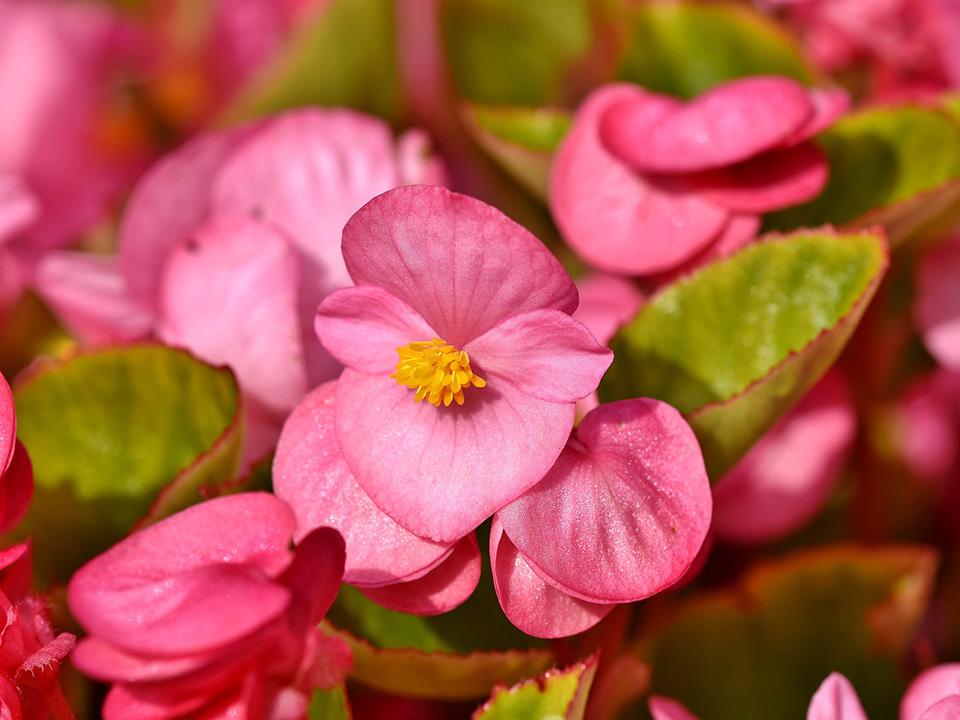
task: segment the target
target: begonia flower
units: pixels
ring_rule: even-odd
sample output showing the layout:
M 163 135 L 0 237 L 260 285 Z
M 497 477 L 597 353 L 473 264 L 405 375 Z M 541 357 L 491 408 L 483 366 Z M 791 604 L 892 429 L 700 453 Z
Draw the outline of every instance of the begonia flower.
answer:
M 342 537 L 330 528 L 318 528 L 302 539 L 294 553 L 288 548 L 297 523 L 288 505 L 267 493 L 246 493 L 221 497 L 196 505 L 135 533 L 83 566 L 70 581 L 67 594 L 71 612 L 90 635 L 78 644 L 72 661 L 84 673 L 112 685 L 102 710 L 105 720 L 190 717 L 304 718 L 312 689 L 331 682 L 327 640 L 315 627 L 335 599 L 343 571 L 344 554 Z
M 944 368 L 960 369 L 960 236 L 938 246 L 926 253 L 919 264 L 916 279 L 917 291 L 914 302 L 914 315 L 927 349 Z
M 900 720 L 955 720 L 960 717 L 960 663 L 948 663 L 936 666 L 923 672 L 912 681 L 901 701 L 900 710 Z
M 558 262 L 536 238 L 489 205 L 438 187 L 396 188 L 367 203 L 344 227 L 342 250 L 346 267 L 356 286 L 331 293 L 317 309 L 316 330 L 325 348 L 345 366 L 336 389 L 335 426 L 341 453 L 356 480 L 374 503 L 415 535 L 444 543 L 461 539 L 492 514 L 536 484 L 546 474 L 561 451 L 573 426 L 575 402 L 592 393 L 613 358 L 571 314 L 577 307 L 577 290 Z
M 913 382 L 896 403 L 891 427 L 897 452 L 907 468 L 941 497 L 950 489 L 951 481 L 960 461 L 960 371 L 938 369 Z
M 16 420 L 12 392 L 4 377 L 0 373 L 0 534 L 14 529 L 26 515 L 34 489 L 32 465 L 26 449 L 16 437 Z M 10 600 L 15 602 L 21 599 L 29 592 L 32 575 L 30 545 L 28 540 L 0 550 L 0 589 Z
M 594 625 L 616 605 L 644 599 L 673 585 L 683 577 L 693 563 L 709 529 L 711 513 L 710 487 L 699 445 L 689 425 L 673 407 L 656 400 L 640 398 L 601 405 L 584 417 L 555 464 L 540 483 L 496 514 L 490 536 L 490 556 L 497 596 L 508 618 L 526 633 L 543 637 L 558 637 L 578 633 Z
M 423 615 L 437 614 L 451 610 L 469 597 L 479 581 L 481 560 L 476 541 L 472 535 L 457 542 L 440 543 L 418 537 L 401 526 L 375 505 L 356 481 L 341 454 L 336 437 L 335 420 L 336 382 L 328 382 L 309 393 L 287 419 L 279 440 L 273 466 L 273 484 L 276 494 L 290 505 L 297 518 L 296 543 L 319 526 L 333 527 L 343 535 L 347 547 L 343 582 L 356 586 L 377 602 L 392 609 Z
M 810 200 L 822 190 L 829 174 L 825 156 L 810 139 L 831 124 L 847 108 L 848 98 L 842 91 L 808 89 L 787 78 L 760 76 L 735 80 L 712 89 L 687 103 L 628 84 L 607 85 L 593 92 L 579 108 L 572 127 L 554 158 L 550 183 L 550 209 L 564 237 L 578 254 L 598 269 L 621 274 L 654 275 L 731 253 L 755 237 L 760 214 Z

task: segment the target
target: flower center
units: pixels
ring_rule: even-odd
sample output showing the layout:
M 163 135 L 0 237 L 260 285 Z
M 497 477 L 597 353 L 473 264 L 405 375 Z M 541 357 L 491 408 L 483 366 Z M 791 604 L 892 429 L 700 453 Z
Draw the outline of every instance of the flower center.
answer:
M 486 381 L 473 373 L 467 353 L 437 338 L 428 341 L 416 342 L 397 348 L 399 359 L 395 372 L 391 375 L 398 383 L 415 391 L 415 401 L 419 403 L 425 399 L 436 407 L 450 405 L 455 401 L 459 406 L 464 404 L 464 389 L 471 386 L 481 388 L 486 387 Z

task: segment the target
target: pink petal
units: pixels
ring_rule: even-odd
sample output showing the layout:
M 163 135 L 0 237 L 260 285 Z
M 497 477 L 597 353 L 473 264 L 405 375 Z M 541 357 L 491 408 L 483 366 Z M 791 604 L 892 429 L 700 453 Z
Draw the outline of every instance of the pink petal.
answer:
M 572 317 L 585 325 L 600 344 L 606 345 L 621 327 L 633 319 L 645 300 L 644 295 L 634 283 L 616 276 L 596 273 L 576 281 L 581 302 Z
M 744 213 L 763 213 L 802 203 L 817 196 L 825 187 L 829 173 L 829 167 L 823 151 L 810 141 L 789 147 L 773 150 L 736 165 L 699 174 L 687 180 L 709 200 L 732 211 Z
M 920 262 L 917 278 L 917 293 L 914 306 L 914 314 L 927 348 L 942 366 L 960 370 L 960 284 L 957 280 L 960 276 L 960 239 L 954 239 L 929 251 Z
M 476 371 L 489 382 L 494 377 L 503 379 L 525 394 L 551 402 L 573 402 L 593 392 L 613 359 L 613 352 L 598 343 L 588 329 L 565 313 L 554 310 L 537 310 L 513 316 L 464 346 Z
M 938 665 L 923 672 L 916 677 L 908 688 L 901 701 L 900 712 L 900 720 L 920 720 L 926 710 L 945 698 L 952 696 L 960 695 L 960 663 L 948 663 Z
M 22 178 L 12 174 L 0 171 L 0 245 L 27 227 L 35 220 L 40 211 L 40 205 L 38 200 L 25 184 Z
M 645 106 L 660 99 L 645 93 L 619 102 L 604 113 L 599 134 L 611 152 L 639 171 L 647 173 L 687 173 L 722 167 L 743 161 L 774 148 L 798 133 L 814 116 L 814 108 L 806 89 L 789 78 L 756 76 L 732 81 L 712 89 L 692 101 L 661 112 L 649 112 Z
M 17 670 L 16 679 L 19 683 L 34 688 L 42 688 L 56 681 L 57 673 L 61 664 L 75 647 L 77 641 L 75 636 L 69 633 L 61 633 L 26 658 Z
M 15 603 L 29 595 L 32 584 L 32 551 L 31 542 L 28 540 L 0 551 L 0 591 Z
M 693 193 L 660 183 L 633 172 L 602 145 L 598 133 L 599 118 L 607 108 L 621 100 L 644 95 L 638 88 L 628 85 L 613 85 L 598 90 L 589 96 L 577 112 L 573 125 L 554 158 L 550 182 L 550 210 L 565 239 L 578 254 L 594 267 L 613 273 L 643 275 L 667 270 L 695 255 L 715 239 L 727 221 L 728 212 Z
M 664 402 L 642 398 L 601 405 L 584 419 L 553 468 L 538 485 L 498 513 L 505 531 L 532 565 L 571 594 L 596 602 L 630 602 L 647 597 L 677 582 L 693 562 L 709 528 L 711 504 L 709 484 L 697 440 L 680 414 Z
M 450 553 L 453 543 L 435 543 L 408 532 L 374 504 L 357 483 L 341 455 L 334 428 L 334 401 L 337 383 L 329 382 L 312 391 L 292 413 L 285 424 L 277 449 L 273 467 L 273 484 L 276 495 L 289 503 L 297 518 L 296 540 L 300 541 L 313 527 L 328 526 L 336 529 L 345 537 L 347 554 L 343 581 L 353 584 L 375 586 L 411 579 L 434 566 Z
M 960 405 L 960 373 L 950 370 L 938 369 L 928 375 L 922 376 L 912 383 L 898 403 L 897 418 L 894 435 L 898 449 L 908 469 L 919 478 L 935 486 L 942 493 L 952 481 L 950 474 L 960 454 L 960 435 L 956 410 Z
M 438 335 L 413 309 L 383 289 L 373 286 L 343 288 L 327 296 L 316 311 L 315 330 L 323 345 L 335 358 L 348 367 L 371 374 L 393 372 L 398 362 L 397 349 L 412 342 L 428 340 Z
M 567 637 L 585 631 L 603 619 L 615 606 L 611 604 L 602 605 L 581 600 L 566 594 L 546 582 L 534 572 L 516 547 L 504 533 L 498 516 L 494 516 L 490 537 L 490 559 L 495 590 L 504 613 L 513 624 L 527 634 L 547 638 Z
M 196 232 L 171 253 L 161 288 L 161 337 L 168 343 L 185 347 L 204 360 L 216 364 L 228 364 L 235 370 L 242 388 L 263 406 L 275 412 L 289 411 L 308 390 L 296 303 L 296 288 L 299 276 L 298 258 L 284 239 L 264 225 L 244 218 L 218 217 Z
M 563 447 L 573 422 L 574 405 L 545 402 L 519 392 L 508 382 L 492 382 L 484 388 L 469 388 L 465 406 L 435 407 L 426 402 L 416 404 L 413 392 L 387 376 L 367 376 L 347 368 L 338 383 L 336 401 L 336 429 L 341 451 L 358 482 L 374 502 L 404 527 L 419 536 L 443 542 L 453 542 L 476 528 L 487 517 L 540 481 Z
M 447 186 L 449 182 L 446 167 L 441 158 L 432 151 L 429 137 L 424 131 L 417 129 L 412 129 L 404 132 L 399 138 L 397 144 L 397 151 L 402 185 L 438 185 Z
M 812 698 L 807 714 L 807 720 L 868 720 L 855 690 L 845 676 L 834 671 L 825 679 Z
M 512 316 L 529 310 L 554 309 L 572 314 L 578 302 L 575 286 L 554 256 L 534 236 L 495 209 L 475 199 L 430 186 L 417 186 L 395 189 L 376 198 L 355 214 L 343 230 L 343 253 L 350 275 L 358 285 L 378 285 L 415 310 L 447 342 L 460 347 Z
M 84 673 L 95 679 L 105 682 L 156 682 L 179 677 L 196 671 L 211 663 L 216 657 L 207 654 L 193 655 L 177 658 L 166 658 L 144 657 L 124 651 L 95 637 L 87 637 L 80 641 L 71 656 L 71 662 Z
M 68 329 L 87 344 L 98 344 L 121 340 L 135 339 L 149 334 L 154 320 L 152 314 L 130 298 L 116 257 L 68 251 L 53 251 L 46 254 L 37 267 L 34 276 L 34 286 L 38 292 L 51 306 Z
M 344 571 L 345 547 L 343 536 L 333 528 L 321 527 L 313 530 L 300 540 L 294 554 L 293 562 L 280 578 L 280 582 L 286 587 L 293 591 L 305 617 L 304 626 L 315 627 L 325 615 L 336 598 Z
M 730 218 L 722 233 L 718 239 L 698 254 L 669 272 L 662 273 L 652 278 L 657 285 L 665 285 L 708 265 L 717 260 L 731 256 L 754 240 L 760 227 L 760 219 L 757 215 L 733 214 Z
M 816 515 L 830 497 L 853 444 L 856 428 L 856 414 L 849 391 L 839 373 L 830 373 L 795 408 L 782 418 L 714 487 L 714 531 L 723 539 L 744 542 L 761 542 L 781 537 L 797 529 Z
M 651 696 L 648 702 L 649 710 L 653 720 L 699 720 L 691 713 L 680 703 L 672 699 L 660 696 Z
M 11 390 L 4 376 L 0 373 L 0 478 L 5 473 L 11 463 L 15 448 L 16 438 L 16 418 Z
M 0 674 L 0 717 L 4 720 L 24 720 L 19 694 L 16 686 L 5 677 Z
M 837 88 L 830 89 L 818 88 L 808 89 L 809 98 L 813 105 L 814 115 L 797 133 L 791 140 L 797 144 L 813 137 L 830 127 L 836 120 L 850 109 L 851 103 L 850 95 L 844 90 Z
M 960 720 L 960 695 L 953 695 L 937 702 L 931 706 L 920 716 L 919 720 Z
M 385 607 L 396 611 L 426 616 L 441 614 L 454 609 L 467 600 L 477 586 L 481 573 L 482 559 L 474 536 L 470 535 L 460 541 L 449 556 L 435 568 L 420 578 L 406 582 L 361 589 L 366 596 Z
M 21 442 L 17 439 L 11 463 L 2 477 L 2 502 L 0 502 L 0 532 L 6 532 L 17 526 L 23 519 L 27 513 L 34 489 L 34 478 L 32 465 L 27 450 Z

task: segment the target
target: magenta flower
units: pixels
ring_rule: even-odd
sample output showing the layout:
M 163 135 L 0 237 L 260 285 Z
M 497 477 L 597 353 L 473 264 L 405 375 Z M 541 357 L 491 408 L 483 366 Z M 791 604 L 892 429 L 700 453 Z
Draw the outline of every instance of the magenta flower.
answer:
M 928 350 L 944 368 L 960 369 L 960 237 L 956 237 L 926 253 L 919 265 L 916 278 L 917 292 L 914 303 L 914 315 Z
M 345 539 L 346 555 L 343 581 L 359 588 L 369 597 L 390 609 L 422 615 L 438 614 L 452 609 L 468 598 L 476 586 L 480 575 L 481 559 L 475 538 L 471 535 L 456 542 L 440 543 L 418 537 L 401 526 L 375 505 L 356 481 L 343 458 L 336 438 L 335 417 L 336 382 L 329 382 L 313 390 L 292 413 L 285 423 L 277 448 L 273 468 L 273 484 L 276 494 L 293 508 L 298 521 L 294 539 L 299 542 L 317 527 L 326 526 L 338 530 Z
M 606 86 L 590 95 L 578 111 L 572 127 L 555 157 L 551 176 L 550 209 L 565 238 L 584 259 L 599 269 L 623 274 L 648 275 L 674 270 L 681 266 L 730 253 L 755 236 L 759 214 L 803 202 L 816 196 L 826 183 L 829 168 L 822 153 L 810 140 L 847 108 L 847 96 L 841 91 L 810 90 L 784 77 L 750 77 L 722 85 L 687 103 L 625 84 Z
M 78 644 L 72 661 L 86 674 L 113 685 L 102 708 L 105 720 L 192 716 L 213 717 L 304 718 L 310 692 L 317 686 L 342 681 L 343 651 L 314 629 L 335 598 L 343 570 L 343 539 L 330 528 L 319 528 L 303 538 L 293 554 L 288 547 L 296 525 L 292 511 L 281 501 L 266 493 L 246 493 L 218 498 L 192 507 L 132 535 L 79 569 L 67 587 L 71 612 L 90 634 Z
M 315 328 L 325 348 L 346 366 L 336 388 L 335 429 L 342 454 L 358 484 L 380 508 L 415 535 L 446 543 L 461 539 L 489 516 L 537 483 L 557 458 L 573 425 L 575 401 L 592 393 L 612 359 L 612 352 L 600 346 L 585 327 L 570 317 L 577 304 L 577 290 L 558 262 L 537 239 L 494 209 L 474 199 L 431 186 L 395 189 L 373 200 L 353 216 L 343 230 L 343 257 L 355 286 L 330 294 L 319 306 Z
M 589 413 L 573 434 L 559 459 L 542 481 L 495 516 L 490 538 L 490 554 L 496 591 L 506 615 L 524 632 L 543 637 L 559 637 L 581 632 L 597 622 L 618 604 L 642 600 L 678 582 L 692 565 L 709 529 L 711 513 L 710 487 L 697 439 L 680 414 L 669 405 L 652 399 L 635 399 L 602 405 Z

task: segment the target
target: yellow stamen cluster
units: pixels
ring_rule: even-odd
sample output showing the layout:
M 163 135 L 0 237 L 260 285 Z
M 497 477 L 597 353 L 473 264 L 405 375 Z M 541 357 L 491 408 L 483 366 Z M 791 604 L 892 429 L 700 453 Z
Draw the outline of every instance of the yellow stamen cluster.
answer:
M 437 338 L 428 341 L 411 343 L 397 349 L 399 357 L 396 372 L 391 375 L 399 384 L 416 391 L 414 400 L 419 403 L 425 399 L 436 407 L 441 405 L 448 406 L 455 401 L 459 406 L 464 404 L 464 389 L 471 386 L 481 388 L 486 387 L 486 381 L 473 373 L 467 353 Z

